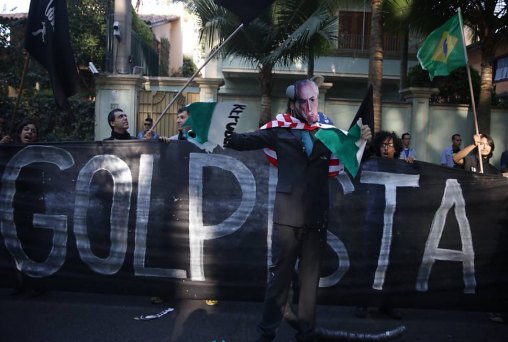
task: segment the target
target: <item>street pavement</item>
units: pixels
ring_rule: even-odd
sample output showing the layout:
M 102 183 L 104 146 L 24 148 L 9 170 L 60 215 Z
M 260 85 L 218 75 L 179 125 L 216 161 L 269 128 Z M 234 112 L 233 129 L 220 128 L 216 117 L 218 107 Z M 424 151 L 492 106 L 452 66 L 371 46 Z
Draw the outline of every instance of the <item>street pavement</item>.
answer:
M 104 341 L 205 342 L 238 342 L 251 341 L 255 335 L 255 327 L 260 317 L 262 302 L 250 302 L 220 301 L 216 306 L 207 306 L 203 300 L 169 300 L 157 305 L 151 304 L 149 297 L 139 296 L 49 291 L 41 295 L 30 293 L 14 295 L 12 289 L 0 288 L 0 341 L 6 342 L 43 341 L 67 341 L 71 342 Z M 469 342 L 485 341 L 494 342 L 508 341 L 508 325 L 491 322 L 485 312 L 447 311 L 437 310 L 401 309 L 403 320 L 393 320 L 373 309 L 365 320 L 357 318 L 354 314 L 354 306 L 333 306 L 319 305 L 317 316 L 318 326 L 328 329 L 339 329 L 362 333 L 377 333 L 403 325 L 407 331 L 396 341 L 448 342 L 452 341 Z M 283 323 L 275 341 L 294 341 L 294 332 L 288 324 Z M 145 321 L 133 319 L 136 317 L 156 314 L 170 307 L 175 310 L 159 318 Z

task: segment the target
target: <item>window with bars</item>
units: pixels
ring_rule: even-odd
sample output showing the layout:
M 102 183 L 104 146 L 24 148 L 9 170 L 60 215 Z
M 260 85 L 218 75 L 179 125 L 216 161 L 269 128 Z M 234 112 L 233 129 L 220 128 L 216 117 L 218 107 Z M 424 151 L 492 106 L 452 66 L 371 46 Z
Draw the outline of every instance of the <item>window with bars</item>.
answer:
M 503 81 L 508 79 L 508 55 L 497 59 L 497 60 L 495 64 L 495 71 L 494 82 Z

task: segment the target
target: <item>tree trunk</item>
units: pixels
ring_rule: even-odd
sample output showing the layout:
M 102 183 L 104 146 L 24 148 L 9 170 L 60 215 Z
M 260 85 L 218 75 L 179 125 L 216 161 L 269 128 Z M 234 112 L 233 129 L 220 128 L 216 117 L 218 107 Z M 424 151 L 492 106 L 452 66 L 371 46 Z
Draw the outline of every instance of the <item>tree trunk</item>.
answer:
M 314 64 L 315 56 L 313 47 L 312 44 L 309 48 L 308 60 L 308 64 L 307 77 L 309 79 L 313 77 L 314 75 L 314 70 L 315 62 Z
M 374 126 L 373 131 L 378 133 L 381 129 L 382 115 L 382 101 L 381 94 L 383 71 L 383 59 L 384 57 L 382 27 L 382 6 L 383 0 L 372 0 L 371 4 L 372 8 L 371 24 L 370 43 L 369 79 L 370 84 L 373 86 L 373 99 L 374 121 Z
M 486 40 L 482 49 L 481 81 L 479 102 L 477 111 L 479 132 L 485 134 L 490 135 L 491 119 L 491 109 L 493 86 L 493 72 L 494 50 Z
M 407 88 L 407 73 L 408 57 L 409 35 L 409 31 L 407 25 L 403 30 L 400 41 L 400 77 L 399 90 Z M 403 96 L 404 95 L 400 94 L 400 100 L 403 100 Z
M 271 120 L 271 102 L 272 80 L 272 73 L 273 65 L 268 63 L 260 65 L 259 79 L 261 88 L 261 113 L 259 122 L 260 126 L 266 123 Z

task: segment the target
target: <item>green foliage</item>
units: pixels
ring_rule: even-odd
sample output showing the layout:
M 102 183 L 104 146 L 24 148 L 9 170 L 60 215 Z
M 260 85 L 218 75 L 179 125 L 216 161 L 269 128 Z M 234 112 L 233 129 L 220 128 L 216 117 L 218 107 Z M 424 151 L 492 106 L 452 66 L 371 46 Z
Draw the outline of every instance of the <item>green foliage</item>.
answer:
M 183 59 L 182 76 L 185 77 L 189 77 L 193 75 L 197 70 L 198 69 L 197 67 L 191 58 L 184 56 Z
M 257 64 L 272 64 L 281 63 L 286 66 L 299 59 L 307 61 L 309 57 L 309 49 L 313 50 L 316 56 L 323 54 L 333 47 L 337 31 L 337 22 L 334 8 L 336 1 L 326 0 L 281 0 L 275 1 L 272 6 L 266 9 L 255 19 L 225 44 L 221 50 L 223 56 L 236 56 Z M 199 19 L 201 24 L 200 41 L 208 46 L 213 48 L 222 40 L 229 36 L 239 25 L 238 16 L 209 0 L 194 0 L 191 8 Z
M 11 20 L 4 18 L 0 18 L 0 35 L 2 38 L 0 41 L 0 93 L 7 96 L 9 85 L 16 88 L 19 86 L 26 57 L 23 45 L 25 30 L 25 25 L 26 19 Z M 42 85 L 47 82 L 46 71 L 37 67 L 38 63 L 30 63 L 34 67 L 29 68 L 28 73 L 25 77 L 25 82 L 26 88 L 33 88 L 37 82 Z
M 414 66 L 409 68 L 407 75 L 408 81 L 408 86 L 413 87 L 432 87 L 433 83 L 430 79 L 429 73 L 421 68 L 420 64 L 418 64 Z
M 86 71 L 88 64 L 91 60 L 100 70 L 105 70 L 105 59 L 108 30 L 107 25 L 107 16 L 108 0 L 68 0 L 69 31 L 71 38 L 71 42 L 78 67 Z
M 466 67 L 456 68 L 448 77 L 440 76 L 435 78 L 436 84 L 440 91 L 435 100 L 438 103 L 471 103 L 471 97 Z M 476 70 L 470 68 L 471 77 L 472 79 L 473 93 L 477 104 L 480 91 L 480 76 Z
M 44 142 L 69 141 L 94 141 L 95 110 L 95 105 L 94 101 L 76 96 L 69 99 L 71 106 L 74 110 L 72 116 L 65 112 L 59 111 L 56 107 L 52 92 L 45 93 L 41 93 L 33 95 L 30 99 L 25 98 L 21 101 L 16 114 L 14 129 L 23 119 L 33 119 L 38 123 L 39 133 L 39 141 Z M 15 99 L 0 95 L 0 112 L 5 113 L 6 122 L 10 125 L 11 117 L 15 103 Z
M 160 46 L 159 59 L 160 66 L 159 67 L 159 75 L 162 76 L 169 76 L 169 72 L 170 44 L 169 40 L 167 38 L 163 37 L 164 38 L 161 38 Z
M 139 17 L 135 12 L 133 9 L 132 14 L 132 30 L 136 32 L 141 39 L 146 43 L 153 48 L 156 48 L 156 40 L 154 35 L 149 26 L 142 20 Z
M 469 104 L 471 101 L 467 71 L 464 66 L 455 70 L 448 76 L 440 76 L 436 77 L 431 82 L 428 72 L 422 69 L 419 64 L 410 68 L 408 72 L 408 85 L 411 87 L 434 87 L 439 89 L 439 94 L 431 96 L 431 102 L 436 103 L 464 103 Z M 480 75 L 475 69 L 471 68 L 470 69 L 473 87 L 473 92 L 477 102 L 480 90 Z

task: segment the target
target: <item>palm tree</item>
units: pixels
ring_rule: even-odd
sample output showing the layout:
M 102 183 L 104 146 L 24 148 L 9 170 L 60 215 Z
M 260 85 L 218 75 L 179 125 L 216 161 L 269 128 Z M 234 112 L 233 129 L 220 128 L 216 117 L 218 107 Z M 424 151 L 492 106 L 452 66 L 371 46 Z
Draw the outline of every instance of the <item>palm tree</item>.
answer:
M 508 1 L 494 0 L 442 0 L 438 1 L 414 0 L 413 7 L 414 15 L 412 19 L 412 26 L 427 34 L 443 23 L 455 14 L 460 6 L 465 25 L 471 29 L 473 41 L 477 42 L 481 48 L 481 80 L 480 95 L 478 107 L 478 124 L 480 132 L 489 134 L 491 122 L 491 108 L 493 88 L 493 64 L 495 60 L 496 48 L 508 42 Z
M 277 0 L 273 5 L 228 41 L 221 50 L 222 57 L 237 57 L 256 65 L 261 89 L 261 116 L 260 123 L 265 123 L 271 119 L 271 96 L 273 68 L 278 63 L 287 66 L 298 60 L 305 62 L 313 58 L 314 54 L 318 55 L 332 47 L 335 39 L 336 27 L 335 7 L 338 0 Z M 201 23 L 200 40 L 209 47 L 213 47 L 230 35 L 240 24 L 237 17 L 227 10 L 217 5 L 212 0 L 194 0 L 192 6 Z
M 394 33 L 399 35 L 400 49 L 400 78 L 399 89 L 403 89 L 407 87 L 407 74 L 408 56 L 410 24 L 410 13 L 412 0 L 384 0 L 383 7 L 383 13 L 384 29 L 385 33 Z
M 382 21 L 382 10 L 383 0 L 371 0 L 371 10 L 372 12 L 371 23 L 370 54 L 369 67 L 369 82 L 373 88 L 373 99 L 374 121 L 374 132 L 378 132 L 381 130 L 382 114 L 382 102 L 381 93 L 383 73 L 383 61 L 384 55 Z

